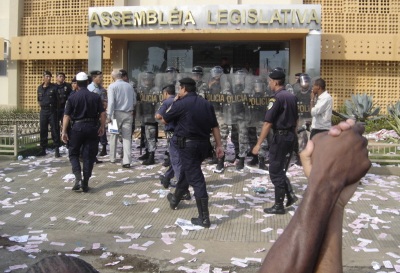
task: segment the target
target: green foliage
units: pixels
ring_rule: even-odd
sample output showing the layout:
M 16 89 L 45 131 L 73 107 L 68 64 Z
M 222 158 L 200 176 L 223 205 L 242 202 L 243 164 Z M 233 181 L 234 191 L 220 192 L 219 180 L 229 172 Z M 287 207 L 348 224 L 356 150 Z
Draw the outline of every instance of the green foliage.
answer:
M 390 126 L 389 121 L 391 121 L 392 120 L 390 116 L 380 116 L 379 118 L 367 120 L 365 122 L 365 133 L 371 133 L 379 131 L 383 129 L 390 130 L 394 129 Z
M 366 94 L 356 94 L 351 96 L 351 100 L 345 100 L 345 113 L 341 114 L 349 118 L 354 118 L 358 121 L 364 122 L 370 119 L 375 119 L 379 113 L 381 107 L 377 106 L 375 107 L 373 103 L 373 97 Z
M 389 105 L 387 109 L 388 111 L 389 117 L 390 115 L 391 120 L 388 120 L 389 125 L 390 125 L 395 132 L 400 136 L 400 101 L 399 101 L 395 104 Z

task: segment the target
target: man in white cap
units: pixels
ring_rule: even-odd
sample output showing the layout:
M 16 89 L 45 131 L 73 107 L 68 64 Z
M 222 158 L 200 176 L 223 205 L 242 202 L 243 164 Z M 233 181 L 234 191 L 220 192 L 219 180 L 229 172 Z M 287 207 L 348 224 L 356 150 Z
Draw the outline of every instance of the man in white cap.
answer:
M 88 82 L 88 78 L 87 74 L 83 72 L 79 72 L 76 76 L 77 83 L 79 91 L 70 96 L 66 104 L 63 121 L 62 140 L 66 144 L 69 140 L 69 157 L 72 167 L 73 174 L 75 175 L 75 184 L 71 190 L 77 191 L 82 188 L 83 193 L 89 191 L 88 182 L 92 174 L 93 167 L 98 151 L 98 137 L 104 134 L 106 116 L 101 97 L 87 89 Z M 83 181 L 82 179 L 81 168 L 79 158 L 82 147 L 83 169 Z M 68 137 L 67 131 L 70 121 L 72 124 L 72 128 Z M 99 117 L 100 119 L 100 127 L 99 124 Z

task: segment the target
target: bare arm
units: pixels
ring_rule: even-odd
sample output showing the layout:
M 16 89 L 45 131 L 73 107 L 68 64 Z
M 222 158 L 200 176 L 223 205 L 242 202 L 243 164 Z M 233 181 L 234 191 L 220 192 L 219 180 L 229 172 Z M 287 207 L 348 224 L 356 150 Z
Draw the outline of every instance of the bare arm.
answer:
M 106 118 L 106 113 L 105 111 L 100 114 L 100 128 L 98 130 L 98 136 L 102 136 L 105 132 L 105 126 L 106 120 L 107 116 Z
M 63 119 L 62 128 L 61 140 L 65 143 L 67 143 L 69 139 L 67 134 L 68 128 L 70 121 L 70 116 L 68 115 L 64 115 Z
M 256 144 L 253 148 L 252 153 L 256 155 L 257 155 L 264 140 L 267 136 L 269 132 L 272 127 L 272 123 L 266 122 L 264 122 L 263 125 L 261 132 Z
M 331 262 L 324 261 L 332 257 L 328 255 L 334 255 L 333 261 L 342 260 L 338 256 L 341 250 L 341 244 L 336 241 L 341 238 L 325 235 L 337 231 L 339 226 L 330 220 L 342 217 L 340 210 L 336 210 L 337 201 L 344 200 L 349 189 L 367 172 L 371 164 L 368 158 L 368 152 L 366 148 L 367 142 L 361 135 L 364 130 L 358 125 L 341 133 L 342 128 L 337 127 L 331 130 L 329 134 L 321 134 L 315 137 L 315 148 L 312 153 L 311 159 L 313 166 L 309 168 L 309 183 L 302 202 L 283 233 L 269 251 L 260 270 L 261 273 L 272 272 L 277 273 L 292 272 L 301 273 L 312 272 L 318 266 L 322 271 L 323 266 L 328 266 Z M 331 244 L 334 240 L 337 244 L 331 247 L 325 247 Z M 353 161 L 359 164 L 352 165 Z
M 212 133 L 214 137 L 216 145 L 216 148 L 215 146 L 217 158 L 222 158 L 224 154 L 224 151 L 222 145 L 221 136 L 220 131 L 218 126 L 213 128 L 212 129 Z

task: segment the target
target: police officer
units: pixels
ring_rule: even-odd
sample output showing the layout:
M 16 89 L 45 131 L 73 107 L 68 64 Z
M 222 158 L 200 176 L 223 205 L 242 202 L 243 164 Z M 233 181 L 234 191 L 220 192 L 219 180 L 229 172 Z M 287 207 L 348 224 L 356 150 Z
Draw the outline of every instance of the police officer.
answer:
M 165 125 L 165 133 L 167 138 L 168 152 L 171 164 L 169 166 L 165 174 L 160 176 L 161 182 L 165 189 L 171 185 L 170 181 L 174 176 L 178 182 L 181 169 L 181 161 L 179 155 L 178 147 L 176 143 L 171 140 L 174 134 L 175 122 L 173 121 Z M 162 117 L 170 106 L 172 105 L 175 99 L 175 85 L 168 85 L 162 89 L 163 95 L 163 100 L 161 105 L 155 116 L 156 120 L 162 120 Z M 181 199 L 184 200 L 191 200 L 191 195 L 188 189 Z
M 221 138 L 217 120 L 213 107 L 208 101 L 196 94 L 196 84 L 194 80 L 190 78 L 184 78 L 179 81 L 180 87 L 178 98 L 166 112 L 163 116 L 163 123 L 175 122 L 174 135 L 172 139 L 178 146 L 179 155 L 182 163 L 179 179 L 174 194 L 170 193 L 167 197 L 172 209 L 176 209 L 183 195 L 187 192 L 189 185 L 193 187 L 199 216 L 191 219 L 192 224 L 210 228 L 210 223 L 208 205 L 208 196 L 206 188 L 205 179 L 201 169 L 201 164 L 208 154 L 210 144 L 209 137 L 211 131 L 213 133 L 216 144 L 216 153 L 218 158 L 222 157 L 224 153 L 221 142 Z
M 76 76 L 76 78 L 79 89 L 74 95 L 70 96 L 66 104 L 63 122 L 62 139 L 65 144 L 69 141 L 69 157 L 72 167 L 72 171 L 75 176 L 75 183 L 72 190 L 76 191 L 82 188 L 83 193 L 89 191 L 88 182 L 92 174 L 92 171 L 98 150 L 98 137 L 104 134 L 104 130 L 106 118 L 106 114 L 100 96 L 92 92 L 87 89 L 88 82 L 88 78 L 87 74 L 83 72 L 79 72 Z M 79 157 L 82 146 L 83 168 L 83 181 L 82 178 L 81 169 Z M 73 123 L 69 138 L 67 131 L 70 121 Z M 99 117 L 100 119 L 100 127 L 99 124 Z
M 206 82 L 203 80 L 204 74 L 203 68 L 200 66 L 194 66 L 192 69 L 192 78 L 196 83 L 196 90 L 197 94 L 205 98 L 205 94 L 206 94 L 208 90 L 208 86 Z
M 107 95 L 107 90 L 102 86 L 103 84 L 103 75 L 102 71 L 95 70 L 90 72 L 90 75 L 92 79 L 92 82 L 88 85 L 87 89 L 91 92 L 93 92 L 97 94 L 101 97 L 103 103 L 103 107 L 106 108 L 108 100 Z M 106 134 L 102 134 L 104 135 L 100 136 L 99 140 L 102 146 L 102 149 L 99 155 L 103 156 L 107 155 L 107 151 L 106 148 L 108 143 Z
M 159 93 L 155 87 L 155 76 L 153 72 L 149 71 L 140 74 L 139 77 L 138 95 L 139 101 L 137 114 L 138 114 L 142 124 L 141 128 L 142 136 L 144 136 L 145 149 L 145 153 L 137 159 L 141 160 L 145 160 L 141 163 L 144 165 L 151 165 L 155 164 L 154 156 L 156 148 L 156 143 L 158 124 L 155 119 L 155 115 L 156 103 L 148 99 L 148 97 L 154 97 L 150 95 L 158 95 Z
M 55 147 L 55 158 L 60 157 L 59 148 L 61 144 L 60 141 L 59 124 L 57 108 L 59 103 L 56 86 L 51 83 L 52 74 L 48 71 L 44 71 L 43 76 L 43 83 L 38 87 L 37 92 L 37 99 L 41 109 L 40 112 L 40 140 L 41 152 L 36 155 L 38 156 L 42 156 L 46 155 L 46 149 L 48 145 L 48 127 L 50 123 L 52 140 Z
M 280 70 L 274 70 L 269 75 L 269 87 L 275 93 L 269 101 L 262 130 L 256 145 L 252 150 L 253 154 L 258 154 L 263 141 L 267 136 L 271 128 L 273 129 L 273 139 L 270 145 L 269 159 L 270 161 L 269 170 L 270 178 L 275 188 L 275 204 L 270 208 L 263 209 L 265 213 L 276 214 L 285 214 L 284 203 L 285 193 L 287 197 L 286 207 L 291 206 L 297 199 L 293 192 L 290 182 L 286 175 L 286 156 L 292 152 L 295 139 L 296 129 L 298 117 L 297 98 L 292 94 L 287 91 L 284 87 L 286 74 Z
M 61 72 L 57 72 L 56 79 L 56 84 L 58 99 L 58 118 L 61 123 L 62 121 L 64 112 L 65 104 L 72 91 L 72 88 L 70 84 L 65 82 L 65 73 Z

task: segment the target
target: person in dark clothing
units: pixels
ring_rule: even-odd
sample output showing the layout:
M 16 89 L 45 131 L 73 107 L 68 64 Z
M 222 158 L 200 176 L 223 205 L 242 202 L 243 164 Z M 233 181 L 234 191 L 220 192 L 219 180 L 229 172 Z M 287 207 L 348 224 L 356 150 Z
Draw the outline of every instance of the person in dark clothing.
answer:
M 192 224 L 204 227 L 209 228 L 211 224 L 209 219 L 208 198 L 204 176 L 201 169 L 201 164 L 208 155 L 210 148 L 210 134 L 212 131 L 216 144 L 216 154 L 218 158 L 222 158 L 224 154 L 222 146 L 220 132 L 213 106 L 207 100 L 196 94 L 196 82 L 190 78 L 184 78 L 179 81 L 180 85 L 180 89 L 178 97 L 166 111 L 162 118 L 163 122 L 167 124 L 171 122 L 175 122 L 174 135 L 171 140 L 177 145 L 180 159 L 182 164 L 178 182 L 174 194 L 170 193 L 167 197 L 172 209 L 176 209 L 184 194 L 187 193 L 189 185 L 193 187 L 199 216 L 191 219 Z
M 273 140 L 270 144 L 269 157 L 270 162 L 269 169 L 270 178 L 275 188 L 275 204 L 270 208 L 263 209 L 265 213 L 276 214 L 286 214 L 283 203 L 286 193 L 287 199 L 286 207 L 290 206 L 295 203 L 298 199 L 293 192 L 290 182 L 286 175 L 286 169 L 287 155 L 293 151 L 298 118 L 297 99 L 294 95 L 285 90 L 284 84 L 286 75 L 282 70 L 276 69 L 269 74 L 269 87 L 275 94 L 270 98 L 261 132 L 257 142 L 252 151 L 253 154 L 258 154 L 263 141 L 267 136 L 272 127 L 273 131 Z
M 64 110 L 66 102 L 72 91 L 72 88 L 70 84 L 65 82 L 65 73 L 61 72 L 57 72 L 56 79 L 56 85 L 58 100 L 58 107 L 57 105 L 58 111 L 58 118 L 60 123 L 62 123 L 64 112 Z
M 65 144 L 69 141 L 69 157 L 72 167 L 72 171 L 75 176 L 75 184 L 71 190 L 77 191 L 82 188 L 83 193 L 89 191 L 88 182 L 92 174 L 93 167 L 98 150 L 98 137 L 104 134 L 105 126 L 106 116 L 101 97 L 87 89 L 88 81 L 87 73 L 80 72 L 75 76 L 79 87 L 79 91 L 70 96 L 66 104 L 63 122 L 62 139 Z M 82 146 L 83 170 L 83 181 L 82 178 L 81 167 L 79 158 Z M 72 128 L 69 137 L 67 133 L 70 122 L 72 123 Z M 100 127 L 99 124 L 99 117 L 100 119 Z
M 61 144 L 60 139 L 59 125 L 57 108 L 59 103 L 56 86 L 51 83 L 52 74 L 48 71 L 44 71 L 43 76 L 43 83 L 38 87 L 37 92 L 37 99 L 41 109 L 40 112 L 40 140 L 41 152 L 38 153 L 37 156 L 42 156 L 46 155 L 46 149 L 48 145 L 48 127 L 50 124 L 52 140 L 55 147 L 55 158 L 60 157 L 59 148 Z

